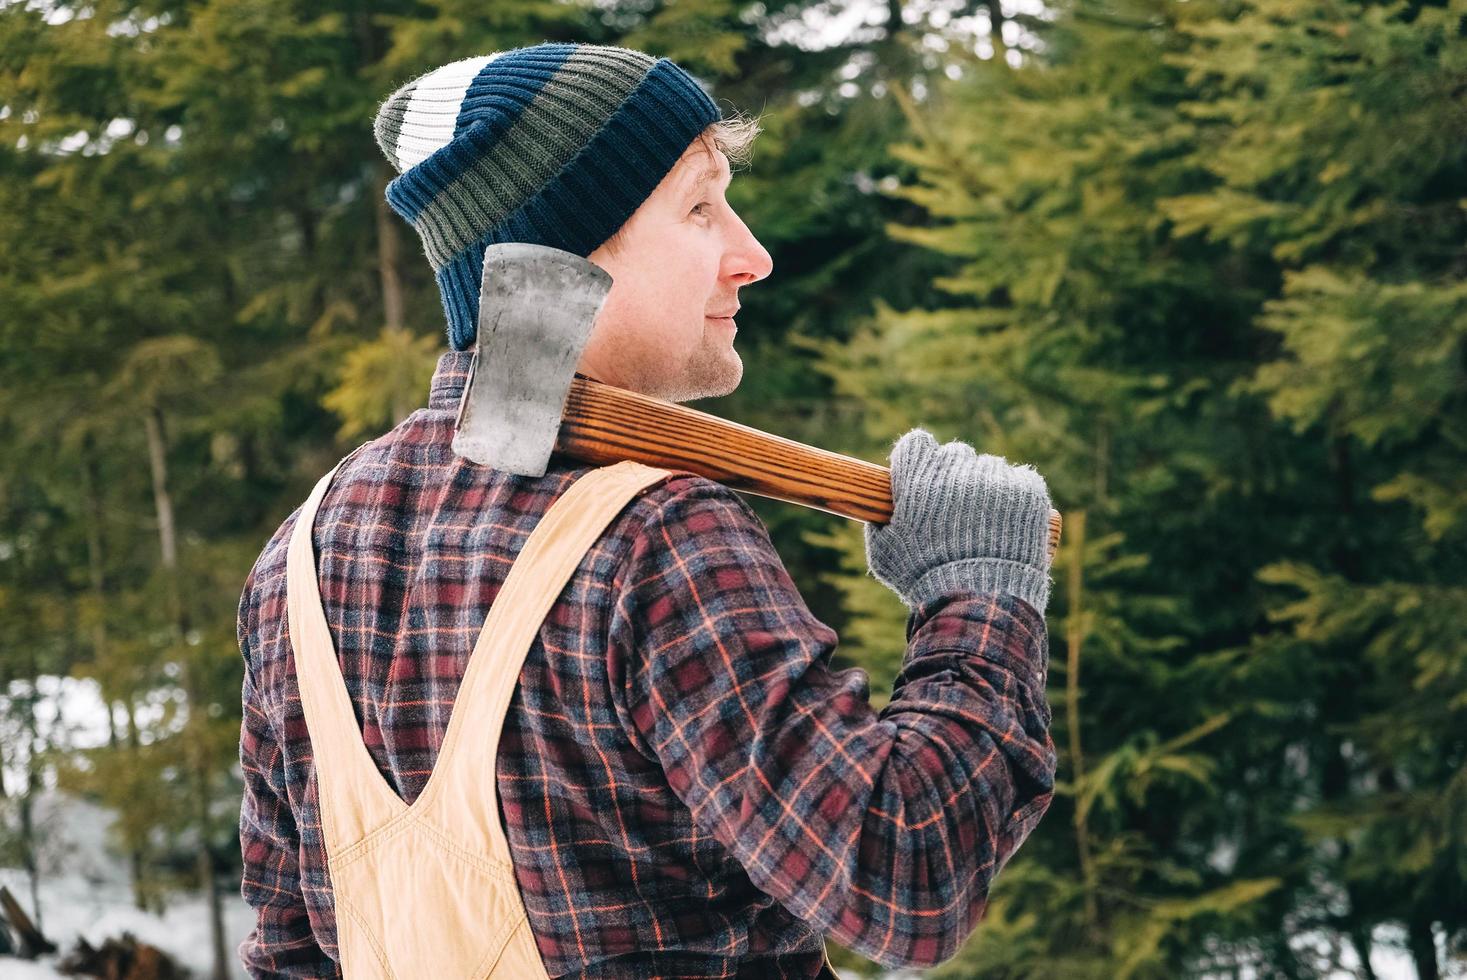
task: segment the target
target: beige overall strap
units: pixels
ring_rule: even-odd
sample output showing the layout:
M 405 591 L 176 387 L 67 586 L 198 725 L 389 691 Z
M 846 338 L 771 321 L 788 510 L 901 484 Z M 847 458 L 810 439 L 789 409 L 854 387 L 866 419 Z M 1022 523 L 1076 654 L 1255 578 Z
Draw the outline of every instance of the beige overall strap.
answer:
M 442 748 L 419 802 L 430 811 L 429 817 L 470 849 L 510 863 L 512 858 L 498 816 L 496 757 L 502 725 L 524 661 L 545 618 L 579 564 L 610 523 L 638 493 L 671 473 L 629 461 L 594 470 L 578 480 L 543 518 L 517 558 L 486 619 L 462 681 Z M 484 812 L 488 819 L 472 818 Z
M 301 509 L 290 539 L 287 555 L 287 616 L 303 711 L 307 725 L 319 795 L 322 824 L 328 851 L 340 850 L 393 818 L 406 806 L 382 778 L 363 741 L 322 606 L 311 534 L 315 515 L 339 464 L 322 477 Z

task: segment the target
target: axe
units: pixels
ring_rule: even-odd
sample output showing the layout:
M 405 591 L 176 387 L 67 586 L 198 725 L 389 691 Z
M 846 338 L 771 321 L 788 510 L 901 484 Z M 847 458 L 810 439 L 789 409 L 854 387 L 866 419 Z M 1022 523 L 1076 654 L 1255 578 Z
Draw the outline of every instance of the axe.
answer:
M 673 403 L 598 382 L 575 371 L 613 278 L 591 261 L 560 249 L 525 243 L 500 243 L 485 249 L 476 346 L 456 421 L 452 450 L 474 462 L 524 476 L 543 476 L 553 451 L 598 466 L 626 460 L 695 473 L 735 489 L 872 523 L 888 523 L 893 509 L 889 468 L 814 447 Z M 1053 558 L 1062 526 L 1059 512 L 1049 512 L 1049 555 Z

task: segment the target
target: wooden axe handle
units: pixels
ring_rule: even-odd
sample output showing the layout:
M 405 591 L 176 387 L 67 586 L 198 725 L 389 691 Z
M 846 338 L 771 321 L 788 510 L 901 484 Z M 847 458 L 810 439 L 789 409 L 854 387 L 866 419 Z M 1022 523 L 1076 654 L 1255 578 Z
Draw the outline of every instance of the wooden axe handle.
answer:
M 820 449 L 683 406 L 575 375 L 569 391 L 555 450 L 588 463 L 607 465 L 623 460 L 696 473 L 735 489 L 873 523 L 888 523 L 893 509 L 889 468 Z M 1051 561 L 1058 546 L 1062 522 L 1059 512 L 1050 510 L 1048 550 Z

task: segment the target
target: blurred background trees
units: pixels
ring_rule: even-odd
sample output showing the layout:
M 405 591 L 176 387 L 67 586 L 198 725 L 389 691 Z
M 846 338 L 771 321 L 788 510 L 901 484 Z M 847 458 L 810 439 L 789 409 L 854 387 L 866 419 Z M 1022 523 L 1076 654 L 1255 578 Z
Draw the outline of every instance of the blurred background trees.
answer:
M 1068 520 L 1050 607 L 1050 687 L 1063 793 L 999 881 L 985 923 L 936 977 L 1373 976 L 1371 950 L 1394 946 L 1430 979 L 1467 959 L 1467 132 L 1467 0 L 1398 3 L 1178 0 L 739 2 L 735 1 L 162 2 L 0 3 L 0 731 L 3 865 L 31 869 L 47 832 L 27 816 L 38 789 L 56 784 L 114 807 L 138 907 L 159 908 L 180 887 L 215 893 L 215 909 L 236 891 L 240 664 L 233 619 L 245 573 L 270 534 L 339 456 L 419 407 L 446 332 L 427 260 L 382 196 L 391 171 L 371 137 L 375 106 L 400 83 L 447 60 L 551 39 L 625 45 L 674 58 L 765 128 L 729 199 L 774 256 L 774 275 L 743 293 L 741 390 L 698 406 L 814 444 L 884 462 L 891 442 L 914 424 L 1039 467 Z M 870 672 L 874 704 L 884 704 L 904 646 L 905 609 L 865 572 L 859 524 L 754 499 L 813 609 L 843 635 L 838 661 Z M 84 736 L 51 721 L 83 682 L 104 717 Z M 859 956 L 833 950 L 844 968 L 875 973 Z M 233 958 L 220 920 L 212 959 Z

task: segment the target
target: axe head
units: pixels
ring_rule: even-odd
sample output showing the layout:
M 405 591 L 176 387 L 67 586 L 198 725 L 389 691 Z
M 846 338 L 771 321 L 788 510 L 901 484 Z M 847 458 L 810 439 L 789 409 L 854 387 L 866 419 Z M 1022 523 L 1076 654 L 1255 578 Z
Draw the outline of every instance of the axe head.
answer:
M 613 277 L 592 262 L 564 250 L 528 243 L 504 243 L 487 246 L 483 267 L 475 352 L 459 408 L 452 448 L 455 453 L 477 463 L 521 475 L 543 476 L 556 443 L 568 390 L 595 321 L 611 287 Z

